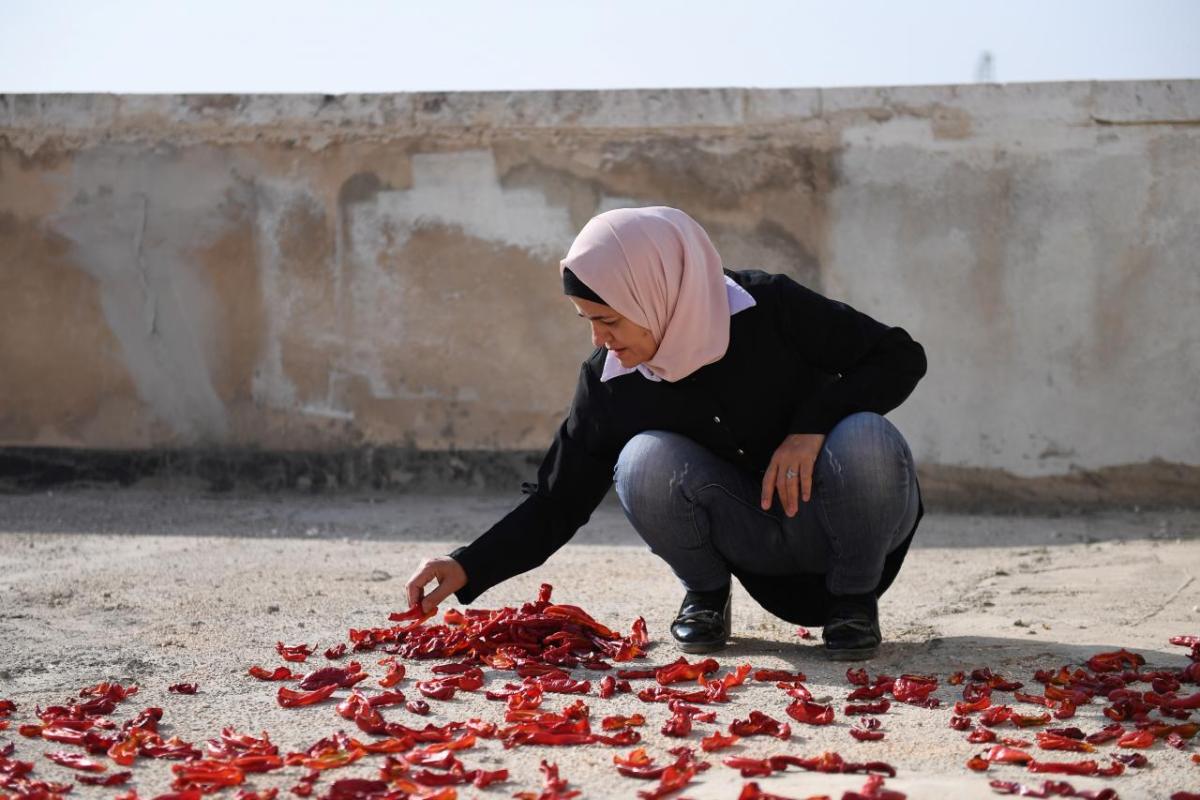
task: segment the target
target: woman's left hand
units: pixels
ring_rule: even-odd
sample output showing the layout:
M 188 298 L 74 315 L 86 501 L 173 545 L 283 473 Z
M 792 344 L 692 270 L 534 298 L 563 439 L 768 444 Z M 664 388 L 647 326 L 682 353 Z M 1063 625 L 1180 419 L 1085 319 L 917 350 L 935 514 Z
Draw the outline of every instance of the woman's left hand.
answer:
M 786 514 L 791 517 L 798 513 L 800 499 L 806 502 L 810 499 L 814 466 L 825 439 L 824 434 L 790 434 L 774 453 L 764 475 L 761 498 L 762 510 L 770 510 L 773 496 L 777 491 Z

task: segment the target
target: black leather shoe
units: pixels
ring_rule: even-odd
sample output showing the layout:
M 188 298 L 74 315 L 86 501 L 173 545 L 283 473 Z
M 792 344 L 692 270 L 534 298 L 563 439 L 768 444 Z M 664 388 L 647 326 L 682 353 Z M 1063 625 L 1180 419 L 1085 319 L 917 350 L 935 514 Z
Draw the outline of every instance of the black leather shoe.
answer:
M 727 589 L 708 592 L 687 592 L 677 615 L 670 628 L 679 649 L 686 653 L 706 653 L 723 649 L 731 631 L 731 591 Z
M 826 651 L 831 659 L 844 661 L 869 659 L 876 655 L 882 639 L 878 620 L 877 599 L 873 593 L 864 595 L 835 596 L 828 620 L 823 630 L 823 636 Z

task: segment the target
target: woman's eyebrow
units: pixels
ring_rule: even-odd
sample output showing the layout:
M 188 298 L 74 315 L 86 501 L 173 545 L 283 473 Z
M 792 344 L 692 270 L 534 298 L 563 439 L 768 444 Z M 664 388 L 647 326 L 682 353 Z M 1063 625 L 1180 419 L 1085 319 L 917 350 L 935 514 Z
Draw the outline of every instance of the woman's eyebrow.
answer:
M 615 321 L 618 318 L 614 315 L 586 315 L 581 312 L 577 312 L 577 316 L 585 319 L 592 320 L 602 320 L 611 319 Z

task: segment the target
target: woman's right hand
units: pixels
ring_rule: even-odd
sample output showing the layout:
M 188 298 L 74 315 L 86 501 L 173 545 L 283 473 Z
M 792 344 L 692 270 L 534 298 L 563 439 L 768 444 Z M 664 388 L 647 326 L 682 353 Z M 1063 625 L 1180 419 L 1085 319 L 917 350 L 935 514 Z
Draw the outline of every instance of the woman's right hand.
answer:
M 458 562 L 449 556 L 443 556 L 425 560 L 409 580 L 406 586 L 408 600 L 410 607 L 421 604 L 424 613 L 432 613 L 443 599 L 465 586 L 468 581 L 466 573 Z M 433 590 L 426 596 L 425 587 L 435 579 L 437 583 Z

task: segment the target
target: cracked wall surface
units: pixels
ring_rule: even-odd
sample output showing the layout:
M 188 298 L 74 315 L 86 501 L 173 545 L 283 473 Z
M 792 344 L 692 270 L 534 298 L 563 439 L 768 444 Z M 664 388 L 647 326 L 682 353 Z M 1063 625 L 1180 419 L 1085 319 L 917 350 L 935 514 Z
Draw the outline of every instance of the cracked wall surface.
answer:
M 381 446 L 471 450 L 542 449 L 567 408 L 589 335 L 560 295 L 555 265 L 588 217 L 615 206 L 667 204 L 684 208 L 709 229 L 727 265 L 782 272 L 912 333 L 927 348 L 931 370 L 911 399 L 892 415 L 925 465 L 997 469 L 1032 477 L 1155 462 L 1200 467 L 1200 81 L 817 90 L 703 90 L 306 96 L 0 95 L 0 447 L 155 448 L 223 447 L 322 451 Z

